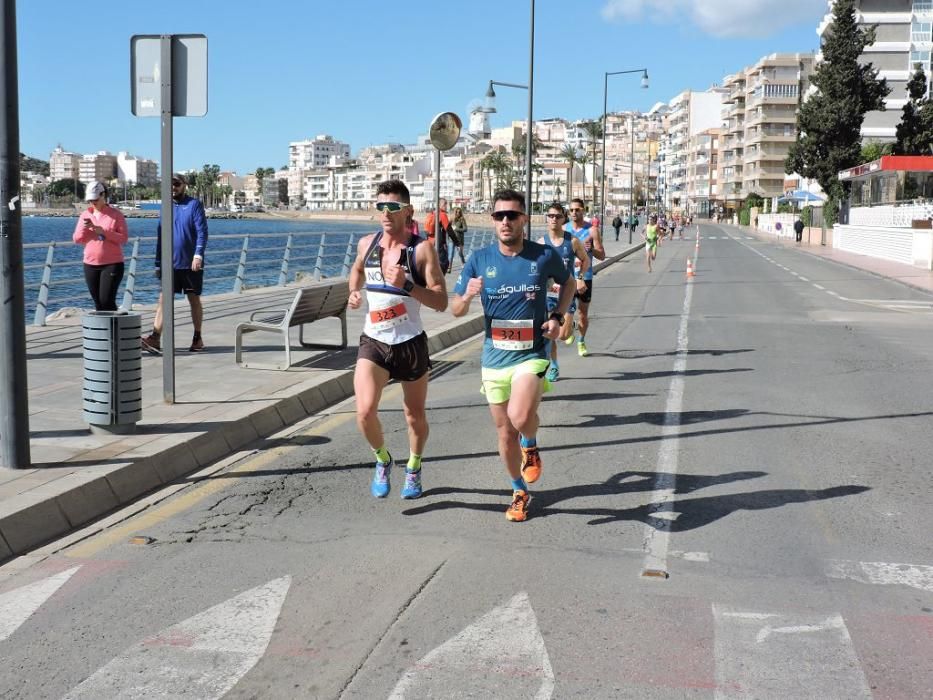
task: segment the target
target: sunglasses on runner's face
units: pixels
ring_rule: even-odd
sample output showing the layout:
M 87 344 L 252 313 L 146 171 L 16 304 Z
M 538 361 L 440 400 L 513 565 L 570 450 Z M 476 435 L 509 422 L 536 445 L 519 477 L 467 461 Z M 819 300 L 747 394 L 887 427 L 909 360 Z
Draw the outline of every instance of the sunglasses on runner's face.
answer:
M 558 219 L 563 218 L 563 214 L 561 213 L 552 213 L 550 212 L 546 214 L 547 219 L 555 220 Z
M 502 211 L 497 211 L 492 213 L 492 217 L 495 221 L 500 222 L 506 219 L 510 221 L 515 221 L 523 216 L 523 212 L 512 210 L 506 210 Z
M 569 211 L 570 212 L 572 213 L 577 212 L 584 212 L 584 209 L 580 208 L 570 208 Z
M 409 205 L 405 203 L 393 201 L 385 201 L 383 202 L 377 202 L 376 207 L 377 211 L 382 212 L 386 210 L 391 213 L 397 213 Z

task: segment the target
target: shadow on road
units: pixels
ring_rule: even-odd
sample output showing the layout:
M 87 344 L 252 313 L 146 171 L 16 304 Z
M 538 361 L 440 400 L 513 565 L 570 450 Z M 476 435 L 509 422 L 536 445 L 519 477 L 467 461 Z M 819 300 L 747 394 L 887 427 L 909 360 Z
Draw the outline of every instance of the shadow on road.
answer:
M 598 525 L 627 521 L 640 522 L 660 530 L 684 532 L 708 525 L 737 511 L 751 511 L 778 508 L 787 505 L 855 495 L 871 490 L 865 485 L 844 485 L 815 490 L 793 489 L 774 489 L 713 496 L 678 499 L 673 502 L 647 503 L 637 507 L 617 509 L 602 507 L 569 508 L 558 505 L 577 498 L 608 497 L 640 492 L 652 492 L 659 481 L 675 483 L 675 494 L 690 494 L 699 489 L 766 476 L 762 471 L 745 471 L 716 475 L 679 475 L 649 472 L 622 472 L 601 483 L 578 485 L 534 492 L 531 509 L 534 519 L 557 515 L 577 515 L 591 518 L 587 524 Z M 404 515 L 412 516 L 453 509 L 473 510 L 499 513 L 503 511 L 502 498 L 508 495 L 508 490 L 445 488 L 436 488 L 425 491 L 424 498 L 456 494 L 473 494 L 496 497 L 496 503 L 474 503 L 450 500 L 432 502 L 402 511 Z M 676 514 L 672 521 L 670 513 Z

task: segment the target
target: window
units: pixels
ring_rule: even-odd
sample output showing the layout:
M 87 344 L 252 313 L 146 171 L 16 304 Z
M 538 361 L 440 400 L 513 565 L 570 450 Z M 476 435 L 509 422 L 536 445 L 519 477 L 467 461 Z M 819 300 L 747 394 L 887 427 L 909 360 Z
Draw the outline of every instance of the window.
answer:
M 914 20 L 911 27 L 911 41 L 916 42 L 929 43 L 933 37 L 933 23 L 929 22 L 921 22 Z
M 931 52 L 928 50 L 913 50 L 910 54 L 910 59 L 909 70 L 914 70 L 919 63 L 920 68 L 925 68 L 929 67 L 930 63 Z

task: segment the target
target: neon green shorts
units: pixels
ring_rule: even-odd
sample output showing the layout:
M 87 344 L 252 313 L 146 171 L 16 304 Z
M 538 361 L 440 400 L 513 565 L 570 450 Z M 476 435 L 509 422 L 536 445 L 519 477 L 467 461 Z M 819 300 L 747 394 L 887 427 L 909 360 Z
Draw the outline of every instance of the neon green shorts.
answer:
M 542 388 L 542 393 L 550 392 L 551 384 L 544 376 L 548 369 L 550 362 L 546 359 L 531 359 L 507 368 L 491 368 L 483 367 L 481 373 L 482 382 L 481 393 L 485 394 L 489 404 L 499 404 L 507 402 L 511 395 L 512 383 L 516 377 L 528 374 L 537 375 L 543 383 Z

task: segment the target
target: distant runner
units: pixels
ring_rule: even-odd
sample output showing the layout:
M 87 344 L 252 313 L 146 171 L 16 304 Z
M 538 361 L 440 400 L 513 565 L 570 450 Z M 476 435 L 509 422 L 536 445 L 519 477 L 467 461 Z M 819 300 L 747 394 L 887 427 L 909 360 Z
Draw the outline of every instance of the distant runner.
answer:
M 569 209 L 571 221 L 565 225 L 565 230 L 572 234 L 582 242 L 590 260 L 590 268 L 584 272 L 578 267 L 577 276 L 584 281 L 586 289 L 576 295 L 579 302 L 579 319 L 577 326 L 579 333 L 577 340 L 578 354 L 582 357 L 589 355 L 585 340 L 589 325 L 588 311 L 592 296 L 594 272 L 592 267 L 594 257 L 599 260 L 605 260 L 605 251 L 598 226 L 592 225 L 584 221 L 584 202 L 580 199 L 576 198 L 571 200 Z M 567 343 L 573 343 L 571 335 Z
M 573 274 L 575 263 L 579 264 L 583 273 L 589 270 L 590 260 L 582 243 L 563 228 L 568 218 L 561 203 L 555 202 L 548 207 L 546 217 L 547 235 L 537 241 L 549 245 L 557 250 L 568 271 Z M 550 345 L 550 365 L 546 377 L 550 382 L 559 380 L 559 367 L 557 359 L 558 340 L 551 340 Z M 573 316 L 576 309 L 575 299 L 564 316 L 559 338 L 563 340 L 571 339 L 573 335 Z M 556 311 L 559 299 L 560 285 L 553 284 L 547 293 L 547 309 L 548 313 Z M 576 293 L 585 292 L 586 286 L 582 279 L 576 279 Z
M 575 286 L 562 260 L 553 247 L 525 240 L 523 231 L 526 221 L 524 195 L 507 188 L 494 194 L 492 216 L 498 241 L 474 252 L 462 268 L 451 304 L 452 313 L 458 317 L 467 314 L 474 296 L 480 295 L 485 317 L 485 340 L 482 355 L 482 384 L 498 434 L 498 451 L 511 479 L 513 495 L 505 516 L 511 521 L 527 520 L 530 500 L 527 484 L 537 482 L 543 467 L 536 440 L 539 420 L 537 411 L 542 395 L 551 386 L 545 377 L 548 367 L 547 342 L 558 336 L 563 318 L 573 297 Z M 549 316 L 546 310 L 546 292 L 552 279 L 562 285 L 556 308 Z
M 652 263 L 656 258 L 659 236 L 660 236 L 657 224 L 657 216 L 651 215 L 643 237 L 646 243 L 645 247 L 648 272 L 652 272 Z

